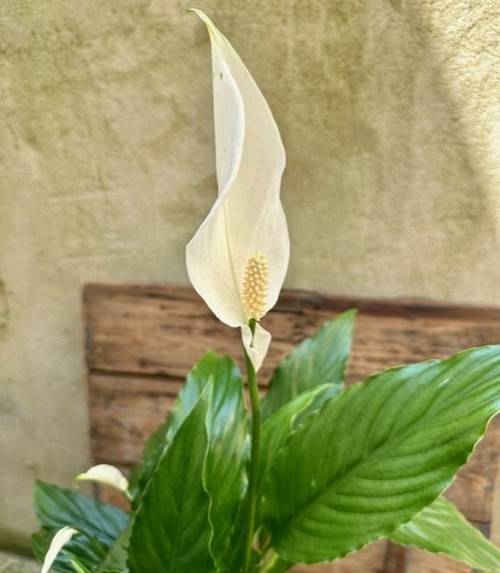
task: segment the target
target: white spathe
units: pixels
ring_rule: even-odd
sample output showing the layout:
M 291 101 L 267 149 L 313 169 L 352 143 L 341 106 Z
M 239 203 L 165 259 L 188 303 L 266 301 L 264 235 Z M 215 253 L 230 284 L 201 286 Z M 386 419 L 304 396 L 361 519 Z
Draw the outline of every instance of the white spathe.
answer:
M 58 531 L 53 538 L 44 560 L 41 573 L 48 573 L 53 563 L 63 547 L 78 531 L 75 529 L 68 526 L 65 526 Z
M 281 179 L 285 164 L 285 152 L 277 126 L 267 103 L 255 82 L 236 52 L 207 16 L 199 10 L 192 10 L 205 22 L 210 35 L 212 50 L 216 157 L 218 196 L 210 212 L 188 245 L 186 251 L 187 269 L 192 285 L 214 313 L 222 322 L 232 327 L 243 327 L 243 342 L 256 371 L 267 353 L 271 335 L 257 323 L 254 337 L 247 326 L 250 318 L 246 315 L 242 299 L 242 286 L 247 262 L 257 253 L 262 253 L 268 260 L 268 279 L 265 312 L 274 306 L 284 281 L 288 265 L 290 245 L 286 220 L 279 196 Z
M 78 475 L 74 478 L 77 481 L 93 481 L 110 486 L 126 494 L 128 491 L 128 479 L 123 475 L 119 469 L 111 465 L 105 464 L 100 464 L 90 468 L 85 472 Z

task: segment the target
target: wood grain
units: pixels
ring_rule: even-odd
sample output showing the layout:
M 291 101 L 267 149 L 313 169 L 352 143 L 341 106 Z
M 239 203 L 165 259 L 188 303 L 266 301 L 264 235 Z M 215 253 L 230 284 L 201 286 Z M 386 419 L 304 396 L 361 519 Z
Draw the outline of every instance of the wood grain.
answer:
M 207 350 L 212 349 L 238 357 L 241 353 L 239 332 L 223 325 L 215 319 L 202 300 L 188 287 L 164 285 L 90 284 L 84 288 L 84 305 L 86 332 L 86 358 L 89 371 L 89 410 L 91 426 L 92 454 L 96 463 L 108 462 L 127 469 L 138 460 L 145 440 L 164 420 L 188 371 Z M 425 303 L 421 301 L 381 301 L 326 296 L 304 291 L 284 291 L 274 310 L 263 320 L 263 325 L 274 334 L 271 349 L 260 375 L 265 384 L 275 366 L 304 338 L 314 333 L 322 323 L 348 308 L 358 308 L 354 345 L 347 372 L 348 383 L 361 380 L 374 372 L 391 366 L 435 358 L 443 358 L 464 348 L 500 342 L 500 309 Z M 500 418 L 491 424 L 485 437 L 461 471 L 447 494 L 468 518 L 484 530 L 500 531 L 500 510 L 494 511 L 494 500 L 499 498 L 500 434 Z M 334 564 L 295 567 L 294 572 L 335 573 L 470 573 L 470 569 L 439 556 L 402 548 L 386 542 L 378 542 Z

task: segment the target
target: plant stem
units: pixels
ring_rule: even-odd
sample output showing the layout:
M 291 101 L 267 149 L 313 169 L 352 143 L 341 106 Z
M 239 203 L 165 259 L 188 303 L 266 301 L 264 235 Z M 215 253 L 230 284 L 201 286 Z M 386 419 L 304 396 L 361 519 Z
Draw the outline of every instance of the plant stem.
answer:
M 257 500 L 257 477 L 260 439 L 260 423 L 261 419 L 260 410 L 260 400 L 255 370 L 253 365 L 246 351 L 245 352 L 245 357 L 247 372 L 247 382 L 249 391 L 252 416 L 251 443 L 251 453 L 249 471 L 248 500 L 248 506 L 244 560 L 244 566 L 243 571 L 246 573 L 250 570 L 252 551 L 252 544 L 254 536 L 255 523 Z M 251 320 L 249 325 L 253 334 L 255 329 L 255 321 Z
M 274 553 L 270 559 L 265 566 L 261 569 L 261 573 L 283 573 L 289 570 L 293 564 L 283 559 L 278 555 Z

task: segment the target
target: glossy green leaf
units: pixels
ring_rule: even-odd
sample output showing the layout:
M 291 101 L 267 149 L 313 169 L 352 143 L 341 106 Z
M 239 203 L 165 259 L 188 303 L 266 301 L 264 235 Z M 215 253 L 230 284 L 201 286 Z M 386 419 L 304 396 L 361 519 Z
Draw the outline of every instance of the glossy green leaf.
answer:
M 96 566 L 103 559 L 110 547 L 123 530 L 128 520 L 127 514 L 120 509 L 107 504 L 103 504 L 84 494 L 58 485 L 38 480 L 35 484 L 35 510 L 42 526 L 41 530 L 32 536 L 32 544 L 35 553 L 42 561 L 49 547 L 50 542 L 56 531 L 67 525 L 73 527 L 82 533 L 65 545 L 64 551 L 56 560 L 52 569 L 65 572 L 74 572 L 74 568 L 70 563 L 68 556 L 72 556 L 83 565 L 89 568 Z
M 133 518 L 132 516 L 126 527 L 110 548 L 108 552 L 97 568 L 95 569 L 95 573 L 128 573 L 129 569 L 127 564 L 129 543 L 133 524 Z
M 128 520 L 127 514 L 122 510 L 108 504 L 100 503 L 87 495 L 58 485 L 38 480 L 35 484 L 35 511 L 42 526 L 58 529 L 68 525 L 89 536 L 98 540 L 107 546 L 112 544 L 125 527 Z
M 315 335 L 302 341 L 285 359 L 277 368 L 273 374 L 268 392 L 262 401 L 262 420 L 265 420 L 282 406 L 308 389 L 327 383 L 342 389 L 345 367 L 350 353 L 356 310 L 348 310 L 333 320 L 326 322 Z
M 212 351 L 204 355 L 188 374 L 176 400 L 175 404 L 166 421 L 149 439 L 144 450 L 141 466 L 133 472 L 131 479 L 131 487 L 134 497 L 138 496 L 149 480 L 161 457 L 176 434 L 178 430 L 195 405 L 210 379 L 214 380 L 214 396 L 210 406 L 212 412 L 208 420 L 215 420 L 214 427 L 217 434 L 220 430 L 219 426 L 226 420 L 232 408 L 236 409 L 235 422 L 238 427 L 241 423 L 241 405 L 242 379 L 238 368 L 231 358 Z
M 284 573 L 292 568 L 294 564 L 288 561 L 284 560 L 278 555 L 272 552 L 268 560 L 261 570 L 264 573 Z
M 313 388 L 301 394 L 283 406 L 262 424 L 259 465 L 259 490 L 260 490 L 268 471 L 278 451 L 284 446 L 292 431 L 298 427 L 311 414 L 322 406 L 324 402 L 340 391 L 338 386 L 330 384 L 326 384 Z
M 242 386 L 241 375 L 237 366 L 229 356 L 222 356 L 212 351 L 204 355 L 202 359 L 196 364 L 187 376 L 185 383 L 180 391 L 174 407 L 171 413 L 170 420 L 167 431 L 167 440 L 172 439 L 188 415 L 194 407 L 210 380 L 214 380 L 212 404 L 216 411 L 231 407 L 223 403 L 227 399 L 234 407 L 238 399 L 234 395 L 234 388 L 241 390 Z M 209 421 L 213 417 L 209 415 Z
M 277 452 L 286 442 L 291 432 L 314 411 L 320 407 L 328 398 L 338 392 L 338 387 L 328 384 L 310 389 L 283 406 L 263 423 L 261 430 L 259 465 L 258 476 L 258 488 L 259 496 L 268 469 Z M 229 557 L 225 563 L 228 567 L 228 571 L 235 571 L 243 559 L 245 536 L 246 513 L 247 509 L 246 499 L 243 498 L 239 513 L 234 521 L 236 525 L 234 533 L 231 538 L 231 549 Z M 260 526 L 259 516 L 257 516 L 256 529 Z M 257 563 L 260 558 L 256 557 Z
M 167 439 L 175 433 L 204 390 L 209 380 L 214 380 L 207 417 L 209 446 L 206 466 L 205 485 L 211 497 L 210 518 L 214 530 L 211 542 L 211 550 L 220 566 L 224 560 L 225 550 L 235 523 L 236 512 L 246 487 L 246 467 L 249 456 L 248 431 L 248 417 L 244 401 L 242 377 L 237 366 L 230 357 L 209 352 L 190 372 L 177 400 L 167 434 Z
M 258 479 L 258 488 L 259 496 L 268 470 L 276 454 L 286 442 L 292 431 L 305 421 L 309 415 L 321 407 L 326 400 L 339 392 L 340 387 L 330 384 L 325 384 L 304 392 L 283 406 L 265 421 L 261 429 L 261 436 Z M 235 535 L 232 536 L 231 543 L 232 550 L 229 565 L 229 571 L 235 570 L 243 558 L 243 546 L 245 541 L 246 501 L 244 499 L 236 520 Z M 277 557 L 273 567 L 273 573 L 278 566 L 283 568 L 283 562 Z M 256 528 L 261 527 L 260 517 L 257 516 Z
M 410 521 L 388 535 L 389 539 L 403 545 L 411 545 L 435 553 L 443 553 L 476 569 L 495 572 L 500 571 L 500 549 L 492 543 L 462 515 L 452 502 L 441 496 Z
M 198 376 L 205 377 L 209 372 L 213 372 L 213 388 L 209 405 L 207 420 L 209 445 L 206 463 L 205 486 L 211 497 L 210 518 L 213 528 L 213 535 L 210 547 L 217 562 L 221 562 L 233 528 L 238 507 L 246 489 L 246 468 L 249 458 L 248 417 L 243 394 L 243 383 L 238 369 L 232 359 L 215 355 L 211 358 L 212 366 L 204 372 L 198 371 Z
M 188 571 L 213 572 L 215 568 L 209 546 L 212 533 L 212 529 L 209 519 L 210 498 L 203 483 L 208 446 L 207 419 L 209 397 L 208 392 L 202 395 L 177 432 L 170 446 L 162 457 L 143 495 L 141 504 L 136 513 L 129 545 L 129 558 L 128 563 L 131 573 L 184 573 Z
M 247 514 L 248 508 L 248 498 L 245 496 L 241 501 L 238 511 L 234 519 L 234 527 L 232 531 L 227 550 L 223 556 L 218 562 L 218 573 L 230 573 L 233 571 L 239 571 L 244 560 L 245 551 L 246 535 Z M 253 563 L 259 563 L 260 559 L 260 552 L 254 549 L 253 554 Z
M 334 560 L 374 540 L 387 535 L 431 504 L 450 483 L 459 467 L 465 462 L 483 433 L 489 419 L 500 410 L 500 347 L 492 346 L 462 352 L 445 361 L 432 361 L 393 369 L 380 373 L 334 397 L 295 431 L 276 457 L 264 486 L 262 516 L 272 536 L 272 545 L 283 558 L 291 561 L 309 563 Z
M 76 573 L 92 573 L 92 570 L 85 566 L 82 562 L 78 561 L 78 559 L 74 558 L 70 558 L 71 563 Z
M 214 531 L 211 543 L 211 550 L 219 563 L 225 552 L 225 546 L 230 538 L 230 531 L 235 525 L 235 515 L 246 486 L 246 465 L 249 457 L 248 436 L 248 417 L 244 401 L 242 377 L 237 366 L 230 357 L 220 355 L 215 352 L 208 352 L 196 365 L 188 375 L 167 422 L 160 428 L 150 440 L 145 450 L 142 481 L 142 487 L 148 481 L 164 452 L 191 411 L 210 380 L 214 381 L 207 418 L 209 448 L 207 459 L 205 485 L 211 497 L 210 516 Z
M 131 469 L 129 476 L 129 491 L 132 498 L 132 505 L 134 509 L 139 505 L 143 493 L 162 455 L 168 446 L 166 439 L 166 432 L 169 420 L 167 416 L 167 419 L 148 439 L 144 447 L 141 461 Z

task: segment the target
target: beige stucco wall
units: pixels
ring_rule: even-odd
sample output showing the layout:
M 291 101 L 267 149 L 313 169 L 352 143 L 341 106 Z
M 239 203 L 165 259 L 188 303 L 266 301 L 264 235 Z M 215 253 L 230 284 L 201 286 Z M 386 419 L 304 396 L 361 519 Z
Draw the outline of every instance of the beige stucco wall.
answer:
M 209 46 L 206 32 L 195 16 L 184 13 L 191 0 L 1 0 L 0 15 L 0 546 L 21 543 L 34 525 L 30 495 L 36 476 L 65 483 L 89 463 L 80 293 L 81 285 L 89 280 L 186 282 L 184 247 L 215 197 Z M 443 300 L 500 304 L 499 94 L 497 36 L 500 23 L 497 0 L 265 0 L 245 1 L 199 0 L 196 6 L 207 11 L 232 42 L 250 68 L 273 108 L 289 154 L 282 198 L 289 218 L 293 250 L 287 286 L 379 297 L 420 296 Z

